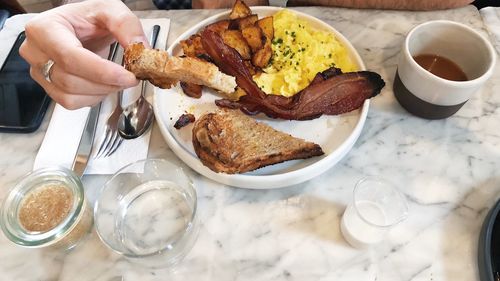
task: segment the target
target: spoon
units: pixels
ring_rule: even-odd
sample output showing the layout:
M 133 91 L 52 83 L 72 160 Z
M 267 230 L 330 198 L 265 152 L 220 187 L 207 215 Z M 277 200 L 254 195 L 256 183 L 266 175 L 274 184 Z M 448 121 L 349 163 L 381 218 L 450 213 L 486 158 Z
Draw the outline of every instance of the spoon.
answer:
M 146 100 L 144 96 L 146 92 L 147 82 L 143 80 L 141 86 L 141 95 L 135 102 L 125 108 L 119 118 L 118 123 L 118 130 L 121 137 L 125 139 L 134 139 L 142 135 L 150 126 L 154 118 L 153 109 L 152 105 Z M 152 34 L 149 42 L 152 48 L 155 47 L 160 29 L 160 25 L 155 25 L 153 28 Z

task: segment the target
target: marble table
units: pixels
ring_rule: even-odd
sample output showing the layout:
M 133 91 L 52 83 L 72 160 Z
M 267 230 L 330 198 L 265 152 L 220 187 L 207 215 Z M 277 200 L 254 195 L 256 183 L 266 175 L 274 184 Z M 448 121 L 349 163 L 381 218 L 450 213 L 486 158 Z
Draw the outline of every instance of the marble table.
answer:
M 182 263 L 168 270 L 151 270 L 137 267 L 107 249 L 93 232 L 85 242 L 69 253 L 53 253 L 16 247 L 0 233 L 0 280 L 108 280 L 116 276 L 124 276 L 126 280 L 301 280 L 413 280 L 478 280 L 477 259 L 477 241 L 483 218 L 500 194 L 500 134 L 498 128 L 500 120 L 500 68 L 483 88 L 453 118 L 437 121 L 422 120 L 409 114 L 394 100 L 392 86 L 399 50 L 406 33 L 416 24 L 433 19 L 447 19 L 461 22 L 487 34 L 478 11 L 471 6 L 461 9 L 431 12 L 406 12 L 307 7 L 299 9 L 329 23 L 345 35 L 354 45 L 370 70 L 380 73 L 387 83 L 382 93 L 374 99 L 362 134 L 352 150 L 342 161 L 322 175 L 303 184 L 275 190 L 247 190 L 228 187 L 206 179 L 190 171 L 194 178 L 199 200 L 198 210 L 202 223 L 200 235 L 192 250 Z M 392 180 L 409 199 L 410 217 L 392 230 L 384 242 L 370 249 L 360 250 L 350 247 L 340 235 L 339 222 L 346 205 L 350 201 L 355 183 L 365 175 L 379 175 Z M 41 129 L 31 135 L 0 134 L 0 198 L 5 197 L 6 191 L 21 176 L 30 170 L 47 126 L 47 118 Z M 172 19 L 169 43 L 193 24 L 219 11 L 163 11 L 137 12 L 139 16 L 145 18 L 167 17 Z M 153 130 L 149 156 L 175 159 L 156 126 Z M 93 201 L 106 176 L 83 177 L 87 192 Z

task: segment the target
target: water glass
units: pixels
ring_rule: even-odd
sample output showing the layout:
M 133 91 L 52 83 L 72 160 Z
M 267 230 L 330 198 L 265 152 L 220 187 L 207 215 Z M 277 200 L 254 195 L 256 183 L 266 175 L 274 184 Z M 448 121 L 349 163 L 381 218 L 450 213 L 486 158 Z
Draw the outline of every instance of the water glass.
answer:
M 94 210 L 94 218 L 97 232 L 102 241 L 113 250 L 132 261 L 148 267 L 158 268 L 173 265 L 182 259 L 189 251 L 195 242 L 198 231 L 196 215 L 197 201 L 196 193 L 191 180 L 180 166 L 168 161 L 160 159 L 147 159 L 126 166 L 117 172 L 104 186 L 97 199 Z
M 382 241 L 389 229 L 408 217 L 408 205 L 404 195 L 392 184 L 386 180 L 378 177 L 368 177 L 359 181 L 356 185 L 354 189 L 353 199 L 344 212 L 341 222 L 341 232 L 348 243 L 357 248 L 363 248 L 377 243 Z

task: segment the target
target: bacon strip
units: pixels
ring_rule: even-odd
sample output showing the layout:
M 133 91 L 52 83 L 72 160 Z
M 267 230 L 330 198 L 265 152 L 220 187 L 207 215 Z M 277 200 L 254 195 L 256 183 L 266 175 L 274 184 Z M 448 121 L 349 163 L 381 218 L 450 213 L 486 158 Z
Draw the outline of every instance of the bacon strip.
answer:
M 317 118 L 324 114 L 333 115 L 345 113 L 360 108 L 364 101 L 379 94 L 385 83 L 378 73 L 366 71 L 339 74 L 337 70 L 331 70 L 320 77 L 299 93 L 289 98 L 277 95 L 268 95 L 262 91 L 254 81 L 243 60 L 237 51 L 226 45 L 218 34 L 206 29 L 201 33 L 203 47 L 215 63 L 224 73 L 236 77 L 236 82 L 247 94 L 236 101 L 232 101 L 224 99 L 215 101 L 218 106 L 232 108 L 238 108 L 246 114 L 253 115 L 261 112 L 272 118 L 278 118 L 292 120 L 307 120 Z
M 187 113 L 181 115 L 174 125 L 175 128 L 179 130 L 180 129 L 183 127 L 184 127 L 191 123 L 195 122 L 195 116 L 192 114 Z
M 181 87 L 184 93 L 188 96 L 194 98 L 201 98 L 202 94 L 202 86 L 193 83 L 181 81 L 180 84 Z

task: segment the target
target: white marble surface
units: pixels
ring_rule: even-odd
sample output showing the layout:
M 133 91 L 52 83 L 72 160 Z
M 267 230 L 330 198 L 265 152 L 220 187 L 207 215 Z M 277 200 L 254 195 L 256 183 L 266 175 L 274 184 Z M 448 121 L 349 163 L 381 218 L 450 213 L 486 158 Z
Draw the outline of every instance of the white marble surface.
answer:
M 322 175 L 304 184 L 276 190 L 244 190 L 223 186 L 193 173 L 199 200 L 198 210 L 202 223 L 199 237 L 193 249 L 183 262 L 170 270 L 149 270 L 135 266 L 108 250 L 93 233 L 85 242 L 70 253 L 58 254 L 16 247 L 0 234 L 0 280 L 108 280 L 112 277 L 122 275 L 128 280 L 367 280 L 478 280 L 477 261 L 477 242 L 482 220 L 500 194 L 500 140 L 498 128 L 500 120 L 500 68 L 486 86 L 453 117 L 445 120 L 431 121 L 416 118 L 404 111 L 394 99 L 392 85 L 398 53 L 405 34 L 416 24 L 433 19 L 448 19 L 457 21 L 485 31 L 479 13 L 472 6 L 461 9 L 435 12 L 364 11 L 330 8 L 300 8 L 305 12 L 318 17 L 334 26 L 353 42 L 369 69 L 380 73 L 388 84 L 374 100 L 362 135 L 351 152 L 337 165 Z M 340 217 L 352 194 L 354 184 L 365 175 L 378 175 L 389 178 L 407 195 L 410 205 L 410 217 L 394 229 L 383 243 L 369 250 L 359 250 L 349 247 L 339 232 Z M 19 177 L 29 171 L 47 126 L 46 121 L 38 132 L 26 135 L 0 134 L 0 195 L 1 199 Z M 190 26 L 217 11 L 155 11 L 138 13 L 143 17 L 168 17 L 172 19 L 169 42 Z M 155 126 L 152 137 L 149 157 L 175 158 Z M 83 179 L 89 196 L 93 201 L 106 176 L 88 176 Z
M 480 12 L 482 19 L 486 26 L 492 40 L 492 41 L 498 52 L 500 52 L 500 7 L 488 7 L 481 9 Z

